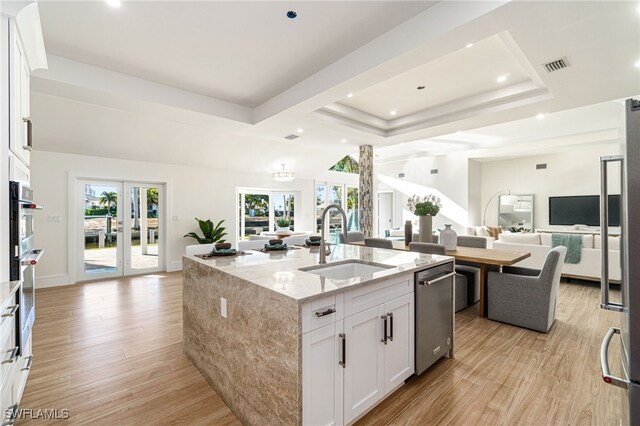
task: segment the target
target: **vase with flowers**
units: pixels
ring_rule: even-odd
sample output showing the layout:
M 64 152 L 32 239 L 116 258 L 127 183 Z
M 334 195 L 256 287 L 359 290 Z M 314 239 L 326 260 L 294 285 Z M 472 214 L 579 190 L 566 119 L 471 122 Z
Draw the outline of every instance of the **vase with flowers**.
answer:
M 432 230 L 433 226 L 433 217 L 437 215 L 442 207 L 440 198 L 433 195 L 422 196 L 414 195 L 408 199 L 407 207 L 408 205 L 409 210 L 419 217 L 419 236 L 420 242 L 424 242 L 433 243 L 433 234 Z

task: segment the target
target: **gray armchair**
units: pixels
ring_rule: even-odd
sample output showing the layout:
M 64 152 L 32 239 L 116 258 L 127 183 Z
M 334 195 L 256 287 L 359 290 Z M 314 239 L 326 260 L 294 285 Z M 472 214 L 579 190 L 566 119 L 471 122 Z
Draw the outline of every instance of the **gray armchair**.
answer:
M 479 268 L 467 262 L 457 262 L 456 267 L 456 272 L 465 275 L 469 283 L 474 285 L 468 285 L 468 291 L 467 295 L 468 299 L 468 304 L 471 305 L 477 303 L 480 298 L 480 285 L 481 277 Z M 487 248 L 487 239 L 483 237 L 471 236 L 458 236 L 457 241 L 457 246 L 480 248 Z
M 393 242 L 390 240 L 379 238 L 365 238 L 364 240 L 365 246 L 379 248 L 389 249 L 393 249 Z
M 365 238 L 363 233 L 358 231 L 355 231 L 351 232 L 347 232 L 347 239 L 348 240 L 344 241 L 344 237 L 342 233 L 338 234 L 340 244 L 356 242 L 362 242 L 366 239 Z
M 468 278 L 462 274 L 456 273 L 455 278 L 455 313 L 468 307 Z M 430 243 L 410 242 L 409 247 L 410 251 L 436 255 L 446 255 L 447 253 L 444 245 Z
M 548 254 L 541 270 L 513 267 L 504 267 L 502 273 L 490 272 L 488 276 L 488 315 L 489 319 L 507 323 L 547 333 L 555 320 L 557 297 L 562 269 L 566 253 L 566 248 L 561 246 L 552 249 Z

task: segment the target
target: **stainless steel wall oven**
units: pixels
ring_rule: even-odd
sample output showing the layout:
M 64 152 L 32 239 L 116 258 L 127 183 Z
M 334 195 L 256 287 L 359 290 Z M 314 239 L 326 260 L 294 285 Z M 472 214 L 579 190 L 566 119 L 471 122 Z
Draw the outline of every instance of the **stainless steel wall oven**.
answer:
M 19 317 L 17 334 L 20 350 L 25 346 L 30 335 L 35 318 L 35 266 L 41 258 L 44 250 L 34 248 L 34 236 L 33 215 L 36 211 L 44 208 L 34 202 L 33 191 L 23 183 L 11 181 L 10 187 L 10 280 L 17 280 L 21 281 L 20 291 L 17 293 Z

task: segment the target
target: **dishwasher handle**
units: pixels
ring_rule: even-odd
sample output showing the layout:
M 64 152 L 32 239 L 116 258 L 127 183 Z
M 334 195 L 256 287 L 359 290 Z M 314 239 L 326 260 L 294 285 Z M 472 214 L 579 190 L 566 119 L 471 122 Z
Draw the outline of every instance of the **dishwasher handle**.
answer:
M 418 279 L 418 285 L 428 286 L 442 280 L 455 276 L 456 272 L 451 272 L 449 273 L 444 275 L 438 276 L 432 279 Z

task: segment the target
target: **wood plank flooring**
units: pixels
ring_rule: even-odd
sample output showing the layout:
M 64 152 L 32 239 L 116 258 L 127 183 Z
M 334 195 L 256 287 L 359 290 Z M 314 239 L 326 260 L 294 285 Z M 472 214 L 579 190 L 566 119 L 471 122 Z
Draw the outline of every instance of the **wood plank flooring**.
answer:
M 103 281 L 37 291 L 37 318 L 33 333 L 34 362 L 21 404 L 22 408 L 70 410 L 71 420 L 58 420 L 62 424 L 123 425 L 163 424 L 216 425 L 240 424 L 237 419 L 182 352 L 181 275 L 177 273 L 163 274 Z M 601 382 L 599 368 L 599 343 L 608 327 L 616 324 L 616 314 L 598 309 L 599 288 L 591 283 L 561 284 L 558 318 L 550 333 L 545 335 L 479 318 L 473 307 L 456 315 L 457 346 L 455 359 L 443 359 L 422 376 L 413 378 L 389 398 L 359 421 L 357 425 L 470 425 L 517 424 L 522 425 L 571 424 L 615 425 L 623 391 Z M 52 424 L 57 422 L 22 419 L 18 424 Z M 618 355 L 612 351 L 612 360 Z

